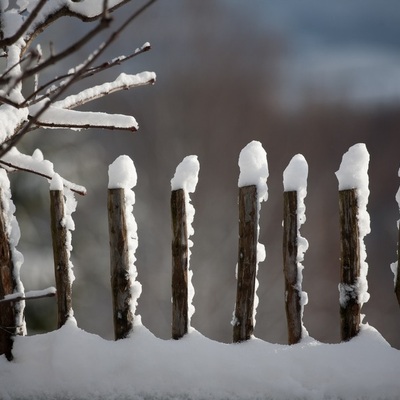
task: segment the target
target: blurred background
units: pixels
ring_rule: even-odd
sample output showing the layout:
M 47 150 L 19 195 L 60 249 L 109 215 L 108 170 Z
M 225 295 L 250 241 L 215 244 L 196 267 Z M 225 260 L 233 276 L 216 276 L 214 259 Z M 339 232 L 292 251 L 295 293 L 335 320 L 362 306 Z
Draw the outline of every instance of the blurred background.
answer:
M 170 338 L 171 320 L 170 181 L 179 162 L 187 155 L 199 155 L 200 179 L 192 201 L 196 209 L 191 264 L 195 289 L 193 326 L 207 337 L 229 343 L 232 335 L 231 319 L 235 301 L 238 222 L 237 200 L 238 158 L 241 149 L 252 140 L 259 140 L 267 151 L 270 174 L 268 202 L 262 204 L 260 242 L 266 245 L 267 258 L 260 266 L 255 336 L 272 343 L 287 342 L 282 264 L 282 174 L 290 160 L 297 153 L 303 153 L 309 164 L 306 222 L 301 232 L 311 245 L 305 255 L 303 289 L 309 293 L 309 303 L 304 310 L 304 322 L 311 336 L 321 341 L 335 343 L 339 341 L 339 312 L 338 297 L 339 261 L 338 184 L 335 175 L 343 155 L 354 143 L 365 142 L 371 156 L 369 175 L 371 192 L 369 206 L 372 232 L 366 238 L 370 300 L 363 306 L 364 320 L 379 330 L 392 346 L 400 348 L 400 310 L 393 292 L 393 275 L 389 266 L 396 258 L 399 211 L 395 196 L 399 186 L 400 145 L 400 5 L 397 0 L 338 0 L 334 2 L 279 0 L 159 0 L 128 29 L 105 56 L 105 60 L 129 53 L 147 41 L 153 46 L 151 51 L 74 88 L 74 93 L 89 85 L 114 79 L 120 72 L 134 73 L 148 70 L 157 72 L 157 84 L 113 95 L 89 105 L 87 109 L 134 115 L 141 127 L 137 133 L 92 130 L 79 132 L 48 130 L 29 134 L 19 148 L 29 154 L 38 146 L 64 177 L 87 187 L 88 195 L 79 197 L 73 236 L 73 260 L 76 279 L 73 288 L 73 306 L 79 327 L 108 339 L 113 337 L 109 266 L 107 207 L 107 167 L 119 154 L 128 154 L 134 161 L 138 174 L 134 214 L 138 223 L 139 245 L 137 256 L 138 279 L 144 288 L 137 309 L 145 326 L 160 338 Z M 41 178 L 17 172 L 11 177 L 22 236 L 19 248 L 26 258 L 21 275 L 27 291 L 54 285 L 50 229 L 48 184 Z M 45 299 L 26 304 L 28 333 L 44 332 L 56 327 L 55 300 Z M 37 39 L 46 50 L 51 40 L 58 51 L 91 27 L 73 19 L 63 19 Z M 89 46 L 49 72 L 59 74 L 85 59 L 91 50 Z M 128 12 L 143 3 L 134 1 L 115 14 L 116 23 L 123 21 Z

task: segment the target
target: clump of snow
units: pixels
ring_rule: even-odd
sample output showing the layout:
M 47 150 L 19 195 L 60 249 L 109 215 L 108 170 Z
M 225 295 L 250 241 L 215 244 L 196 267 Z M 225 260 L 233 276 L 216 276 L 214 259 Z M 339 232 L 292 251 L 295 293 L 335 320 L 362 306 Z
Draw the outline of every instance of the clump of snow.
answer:
M 252 185 L 256 185 L 258 191 L 259 201 L 266 201 L 268 198 L 268 191 L 267 180 L 269 173 L 267 159 L 267 155 L 260 142 L 258 141 L 253 141 L 246 145 L 242 150 L 239 156 L 239 162 L 240 172 L 238 186 L 241 187 Z
M 191 202 L 189 193 L 194 193 L 198 182 L 198 177 L 200 166 L 197 155 L 191 155 L 185 157 L 181 163 L 177 167 L 174 176 L 171 180 L 171 190 L 176 190 L 183 189 L 185 193 L 186 221 L 188 240 L 188 258 L 187 262 L 188 268 L 188 327 L 190 330 L 190 322 L 195 310 L 193 303 L 193 300 L 195 292 L 194 287 L 192 282 L 193 272 L 190 268 L 191 247 L 193 246 L 193 241 L 189 239 L 194 234 L 193 221 L 194 221 L 195 209 Z
M 134 163 L 130 157 L 126 155 L 121 155 L 110 165 L 108 170 L 109 180 L 108 189 L 124 189 L 125 203 L 125 219 L 127 231 L 127 240 L 129 265 L 130 289 L 131 296 L 130 303 L 131 314 L 135 316 L 138 300 L 142 291 L 142 285 L 136 280 L 138 273 L 135 263 L 137 259 L 135 255 L 138 245 L 137 223 L 133 214 L 133 209 L 135 202 L 135 193 L 131 189 L 135 187 L 137 183 L 137 173 Z M 139 315 L 134 320 L 135 325 L 141 325 L 141 319 Z
M 63 190 L 63 181 L 59 174 L 55 173 L 57 174 L 54 174 L 50 182 L 50 190 L 59 190 L 59 191 Z
M 307 250 L 309 245 L 307 240 L 301 236 L 300 231 L 301 225 L 305 223 L 306 219 L 305 211 L 306 209 L 304 200 L 307 194 L 308 163 L 302 154 L 296 154 L 291 160 L 283 174 L 283 183 L 285 192 L 292 191 L 297 191 L 297 276 L 297 281 L 296 288 L 300 294 L 300 303 L 302 308 L 301 313 L 303 316 L 304 307 L 308 302 L 308 296 L 306 292 L 302 291 L 303 271 L 304 267 L 302 263 L 304 260 L 304 254 Z M 303 324 L 302 326 L 303 336 L 304 338 L 308 333 Z
M 367 208 L 369 193 L 369 186 L 368 169 L 370 157 L 365 144 L 360 143 L 351 147 L 343 156 L 341 164 L 339 169 L 336 173 L 339 183 L 339 190 L 356 189 L 358 205 L 358 213 L 357 217 L 359 230 L 360 254 L 360 275 L 354 288 L 347 285 L 339 285 L 340 299 L 340 305 L 345 306 L 349 297 L 356 295 L 358 300 L 359 304 L 363 304 L 369 300 L 368 285 L 367 279 L 368 267 L 366 260 L 367 255 L 364 241 L 364 237 L 370 232 L 370 217 Z
M 268 188 L 267 181 L 269 173 L 267 158 L 267 154 L 259 141 L 252 141 L 243 148 L 240 153 L 238 163 L 240 170 L 238 182 L 238 188 L 253 185 L 257 186 L 257 221 L 259 221 L 261 205 L 261 202 L 268 200 Z M 265 246 L 258 242 L 257 245 L 257 257 L 256 274 L 258 271 L 259 263 L 264 261 L 266 257 L 266 253 Z M 253 312 L 252 318 L 254 327 L 256 324 L 256 318 L 255 318 L 259 301 L 257 294 L 259 283 L 256 275 Z M 259 223 L 257 226 L 257 239 L 258 239 L 260 228 Z M 234 309 L 232 325 L 235 325 L 235 311 Z
M 200 166 L 198 160 L 197 156 L 193 155 L 184 158 L 182 162 L 177 166 L 174 176 L 171 180 L 171 190 L 175 190 L 182 189 L 189 193 L 193 193 L 195 191 L 198 180 L 198 175 Z
M 130 189 L 137 185 L 137 176 L 136 169 L 133 162 L 129 156 L 125 155 L 121 155 L 109 166 L 108 173 L 109 178 L 108 189 L 117 188 Z
M 16 248 L 20 239 L 20 229 L 16 218 L 14 214 L 16 209 L 12 199 L 9 179 L 5 170 L 0 168 L 0 199 L 5 228 L 5 232 L 8 238 L 13 262 L 13 278 L 16 285 L 14 291 L 16 293 L 24 293 L 24 287 L 20 278 L 20 270 L 24 260 L 23 255 Z M 15 324 L 18 334 L 26 334 L 26 329 L 24 315 L 25 302 L 21 301 L 15 305 L 16 309 Z
M 394 284 L 395 286 L 397 282 L 398 270 L 398 261 L 396 261 L 390 265 L 392 271 L 394 276 Z M 400 186 L 395 197 L 398 204 L 399 209 L 400 211 Z M 397 222 L 397 228 L 400 229 L 400 218 Z M 400 170 L 399 168 L 398 175 L 400 178 Z

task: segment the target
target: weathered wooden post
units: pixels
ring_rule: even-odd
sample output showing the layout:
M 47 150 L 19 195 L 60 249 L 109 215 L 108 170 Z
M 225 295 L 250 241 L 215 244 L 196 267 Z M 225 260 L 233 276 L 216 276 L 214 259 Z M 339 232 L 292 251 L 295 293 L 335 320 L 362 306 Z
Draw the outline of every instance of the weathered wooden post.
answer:
M 171 246 L 172 254 L 172 338 L 176 340 L 180 339 L 189 332 L 191 318 L 194 312 L 194 307 L 192 303 L 194 293 L 194 289 L 191 281 L 192 275 L 190 268 L 190 248 L 192 244 L 189 238 L 194 232 L 192 225 L 195 211 L 193 206 L 190 202 L 190 198 L 189 193 L 195 192 L 196 187 L 198 180 L 198 175 L 200 167 L 197 156 L 186 156 L 176 169 L 174 176 L 171 181 L 171 198 L 172 240 Z
M 15 219 L 14 214 L 14 206 L 12 201 L 8 177 L 5 170 L 0 170 L 0 298 L 4 299 L 7 295 L 11 295 L 17 292 L 23 292 L 23 287 L 19 277 L 19 271 L 21 260 L 18 259 L 19 252 L 15 248 L 20 236 L 13 232 L 12 219 Z M 16 300 L 11 302 L 0 302 L 0 355 L 4 354 L 9 361 L 13 359 L 12 351 L 13 339 L 16 335 L 21 335 L 25 334 L 25 325 L 23 312 L 24 308 L 24 302 Z
M 397 223 L 398 236 L 397 247 L 397 261 L 391 264 L 391 268 L 393 273 L 394 273 L 394 292 L 396 296 L 399 305 L 400 307 L 400 220 L 398 220 Z M 400 211 L 400 188 L 399 187 L 395 197 Z M 400 168 L 398 172 L 399 178 L 400 176 Z
M 297 191 L 284 192 L 284 208 L 283 231 L 283 263 L 285 286 L 285 306 L 288 329 L 288 343 L 293 344 L 298 343 L 302 337 L 302 321 L 301 290 L 298 284 L 298 270 L 297 255 L 298 251 L 297 240 L 298 231 L 297 222 Z
M 395 284 L 394 289 L 397 300 L 400 306 L 400 275 L 399 271 L 400 261 L 400 227 L 398 230 L 398 236 L 397 255 L 397 262 L 395 274 Z
M 185 193 L 182 188 L 171 192 L 171 205 L 172 227 L 172 339 L 179 339 L 185 335 L 188 331 L 188 322 L 189 320 L 188 313 L 188 240 L 186 217 Z
M 367 277 L 368 266 L 366 262 L 366 252 L 363 237 L 370 232 L 370 222 L 367 207 L 369 191 L 368 186 L 368 171 L 369 155 L 364 144 L 355 144 L 344 155 L 339 169 L 336 173 L 339 183 L 340 240 L 341 244 L 340 271 L 340 282 L 339 286 L 340 300 L 341 340 L 346 342 L 357 335 L 360 329 L 361 319 L 361 306 L 369 299 Z
M 68 237 L 69 233 L 65 222 L 66 218 L 64 192 L 62 187 L 57 189 L 51 188 L 50 193 L 51 227 L 53 249 L 54 267 L 57 296 L 57 327 L 60 328 L 65 324 L 69 317 L 73 316 L 72 301 L 72 285 L 73 277 L 71 276 L 70 259 L 70 251 L 68 247 Z
M 357 281 L 360 275 L 360 248 L 359 244 L 358 211 L 357 194 L 354 188 L 349 190 L 339 191 L 340 234 L 341 251 L 340 278 L 341 299 L 340 306 L 341 330 L 341 340 L 346 341 L 357 335 L 360 329 L 360 316 L 361 304 L 359 303 L 358 294 L 356 290 Z
M 125 190 L 121 188 L 115 189 L 108 189 L 108 212 L 109 232 L 110 250 L 111 282 L 113 306 L 114 335 L 116 340 L 127 337 L 133 329 L 133 315 L 130 306 L 131 299 L 129 269 L 130 264 L 129 257 L 129 252 L 127 236 L 128 235 L 125 217 L 126 216 L 125 201 Z
M 269 174 L 266 152 L 259 141 L 252 141 L 242 149 L 239 158 L 240 173 L 238 182 L 239 192 L 239 231 L 237 272 L 236 270 L 237 284 L 236 300 L 232 323 L 233 327 L 233 343 L 249 340 L 252 337 L 256 320 L 255 319 L 258 297 L 256 296 L 258 263 L 265 260 L 265 247 L 258 242 L 259 230 L 259 214 L 262 201 L 266 201 L 268 197 L 267 179 Z
M 284 194 L 283 198 L 284 202 L 283 223 L 283 264 L 285 287 L 285 307 L 288 330 L 288 344 L 295 344 L 301 341 L 304 335 L 308 334 L 303 324 L 303 309 L 308 300 L 306 293 L 302 291 L 302 271 L 303 267 L 301 263 L 304 257 L 304 253 L 308 247 L 308 241 L 300 235 L 300 227 L 305 221 L 305 208 L 304 201 L 307 191 L 308 164 L 305 159 L 301 154 L 297 154 L 291 160 L 283 174 Z
M 257 265 L 258 224 L 258 197 L 256 184 L 239 188 L 239 233 L 238 252 L 236 300 L 233 329 L 233 343 L 249 340 L 253 334 L 254 328 L 254 305 Z
M 10 247 L 9 238 L 7 233 L 6 222 L 4 216 L 4 209 L 2 188 L 0 188 L 0 242 L 0 296 L 2 299 L 7 295 L 14 293 L 16 289 L 16 284 L 14 276 L 14 264 L 12 258 L 12 253 Z M 12 353 L 13 337 L 17 334 L 16 319 L 16 311 L 13 303 L 0 303 L 0 354 L 4 354 L 8 360 L 12 360 Z
M 134 264 L 135 258 L 135 253 L 138 243 L 136 222 L 132 214 L 135 197 L 134 192 L 130 189 L 136 186 L 137 179 L 136 170 L 132 160 L 127 156 L 120 156 L 109 167 L 109 175 L 108 198 L 107 202 L 108 210 L 109 237 L 110 249 L 110 266 L 113 312 L 114 334 L 116 340 L 125 338 L 132 333 L 135 322 L 135 312 L 138 298 L 141 293 L 141 284 L 136 281 L 137 271 Z

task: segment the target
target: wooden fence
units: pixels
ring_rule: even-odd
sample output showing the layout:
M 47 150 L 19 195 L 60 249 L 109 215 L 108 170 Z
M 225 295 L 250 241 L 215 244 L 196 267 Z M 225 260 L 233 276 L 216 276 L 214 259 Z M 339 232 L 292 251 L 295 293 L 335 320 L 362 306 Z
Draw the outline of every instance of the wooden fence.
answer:
M 54 265 L 56 290 L 39 291 L 32 294 L 19 294 L 16 285 L 10 235 L 4 215 L 5 203 L 1 200 L 0 225 L 0 317 L 0 352 L 11 361 L 13 336 L 24 334 L 23 329 L 16 324 L 17 314 L 21 313 L 21 301 L 56 295 L 58 311 L 58 327 L 63 326 L 72 314 L 72 282 L 69 267 L 69 253 L 67 236 L 65 202 L 63 190 L 50 190 L 51 208 L 50 212 L 53 243 Z M 256 279 L 259 214 L 256 184 L 239 188 L 238 199 L 239 229 L 237 279 L 237 290 L 233 326 L 233 343 L 248 340 L 253 334 L 253 320 Z M 111 284 L 113 303 L 115 340 L 127 337 L 133 331 L 135 317 L 131 305 L 131 278 L 129 272 L 129 247 L 127 243 L 127 213 L 124 205 L 125 189 L 108 189 L 108 200 Z M 181 339 L 189 330 L 188 263 L 189 246 L 186 208 L 188 194 L 183 188 L 171 191 L 172 246 L 172 339 Z M 286 191 L 283 196 L 283 269 L 285 281 L 285 301 L 289 344 L 296 344 L 302 339 L 303 333 L 301 287 L 298 277 L 298 195 L 297 191 Z M 339 190 L 340 241 L 341 245 L 341 285 L 354 288 L 360 276 L 360 242 L 359 238 L 357 189 Z M 360 327 L 360 302 L 355 291 L 348 301 L 340 304 L 341 337 L 343 341 L 349 340 L 358 334 Z M 400 279 L 398 274 L 395 292 L 400 303 Z

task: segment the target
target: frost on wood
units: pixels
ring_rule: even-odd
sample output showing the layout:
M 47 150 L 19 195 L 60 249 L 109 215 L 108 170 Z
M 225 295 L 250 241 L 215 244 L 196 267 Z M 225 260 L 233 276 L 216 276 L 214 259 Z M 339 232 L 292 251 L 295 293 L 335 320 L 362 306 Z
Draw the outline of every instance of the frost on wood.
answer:
M 357 216 L 357 223 L 359 231 L 360 263 L 360 274 L 354 286 L 339 284 L 340 300 L 340 305 L 344 308 L 350 298 L 357 298 L 358 303 L 362 306 L 369 298 L 367 277 L 368 269 L 368 265 L 366 261 L 367 256 L 364 238 L 370 231 L 370 217 L 367 211 L 369 192 L 368 166 L 370 157 L 365 144 L 360 143 L 351 147 L 343 156 L 339 170 L 335 173 L 338 179 L 340 191 L 352 189 L 355 189 L 358 209 Z
M 183 216 L 184 221 L 176 221 L 177 224 L 183 223 L 186 228 L 186 232 L 181 232 L 182 235 L 187 237 L 179 237 L 172 239 L 177 241 L 176 245 L 179 247 L 183 246 L 182 250 L 187 251 L 186 266 L 180 265 L 187 270 L 183 271 L 187 276 L 187 326 L 183 328 L 186 330 L 190 328 L 191 319 L 195 311 L 193 300 L 195 291 L 192 282 L 193 271 L 190 268 L 190 260 L 191 252 L 190 248 L 193 246 L 193 242 L 189 239 L 194 233 L 193 222 L 194 220 L 195 210 L 192 204 L 191 205 L 190 193 L 194 193 L 197 185 L 200 166 L 197 156 L 193 155 L 184 158 L 182 162 L 177 167 L 174 176 L 171 180 L 171 190 L 176 193 L 181 190 L 183 199 L 185 212 Z M 173 226 L 175 226 L 174 221 L 175 216 L 173 214 Z M 174 210 L 178 212 L 180 210 Z
M 265 260 L 265 246 L 258 242 L 259 232 L 259 215 L 262 201 L 266 201 L 268 197 L 268 191 L 267 180 L 269 173 L 266 153 L 259 141 L 252 141 L 242 150 L 239 156 L 239 165 L 240 171 L 238 183 L 239 191 L 239 249 L 237 271 L 237 293 L 232 322 L 235 342 L 248 339 L 251 335 L 256 322 L 255 316 L 258 304 L 258 298 L 256 294 L 258 286 L 257 273 L 259 263 Z
M 114 314 L 114 326 L 116 339 L 126 337 L 134 325 L 140 325 L 141 321 L 140 316 L 135 316 L 138 299 L 142 290 L 141 284 L 136 280 L 137 276 L 136 260 L 135 253 L 138 246 L 137 225 L 133 213 L 133 207 L 135 203 L 135 194 L 132 189 L 137 184 L 137 173 L 133 162 L 127 155 L 121 155 L 109 167 L 108 173 L 109 177 L 109 195 L 108 199 L 109 217 L 111 274 L 113 294 Z M 123 290 L 122 286 L 126 286 L 127 292 Z
M 289 343 L 292 344 L 309 335 L 303 324 L 303 315 L 304 307 L 308 301 L 308 297 L 306 292 L 302 291 L 303 267 L 304 254 L 308 247 L 308 242 L 300 233 L 301 225 L 306 221 L 304 200 L 307 192 L 308 165 L 303 155 L 299 154 L 293 157 L 283 174 L 283 182 L 285 194 L 284 237 L 284 265 L 286 292 L 285 297 L 289 330 Z M 296 217 L 294 221 L 292 217 L 293 212 Z

